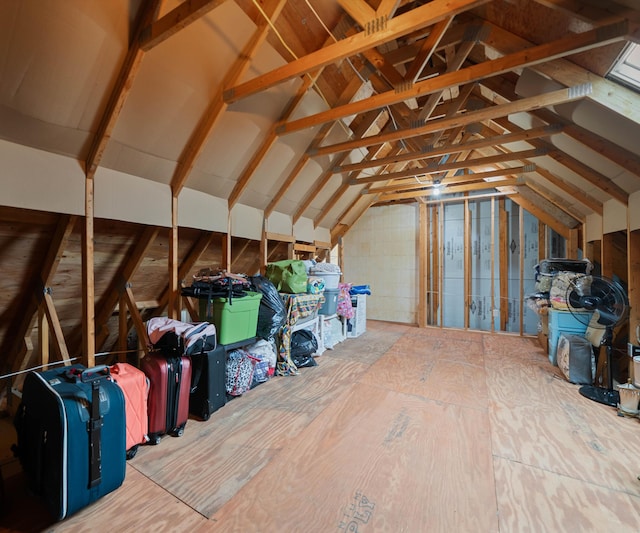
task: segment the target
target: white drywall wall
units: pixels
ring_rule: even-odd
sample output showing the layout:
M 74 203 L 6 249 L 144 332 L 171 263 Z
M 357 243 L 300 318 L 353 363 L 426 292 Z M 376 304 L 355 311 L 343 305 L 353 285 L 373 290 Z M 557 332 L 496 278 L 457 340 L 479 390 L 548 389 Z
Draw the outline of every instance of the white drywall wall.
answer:
M 367 297 L 367 319 L 385 320 L 413 324 L 417 323 L 418 281 L 417 232 L 419 227 L 418 208 L 414 205 L 391 206 L 375 207 L 368 210 L 347 233 L 343 239 L 344 249 L 343 280 L 356 285 L 370 284 L 372 295 Z
M 627 231 L 627 208 L 622 204 L 614 199 L 604 202 L 603 207 L 603 234 L 612 233 L 618 231 Z
M 101 218 L 119 220 L 151 225 L 169 227 L 171 226 L 171 191 L 170 186 L 128 174 L 100 167 L 96 172 L 94 180 L 94 217 Z
M 181 226 L 220 232 L 227 233 L 228 210 L 226 201 L 220 198 L 198 191 L 192 189 L 184 188 L 180 193 L 178 200 L 178 225 Z
M 84 215 L 85 211 L 84 201 L 85 197 L 85 177 L 81 164 L 75 159 L 0 140 L 0 189 L 1 187 L 0 204 L 13 207 L 78 215 Z
M 257 240 L 261 240 L 262 236 L 263 218 L 263 211 L 261 210 L 240 204 L 236 204 L 231 211 L 231 235 L 234 236 Z

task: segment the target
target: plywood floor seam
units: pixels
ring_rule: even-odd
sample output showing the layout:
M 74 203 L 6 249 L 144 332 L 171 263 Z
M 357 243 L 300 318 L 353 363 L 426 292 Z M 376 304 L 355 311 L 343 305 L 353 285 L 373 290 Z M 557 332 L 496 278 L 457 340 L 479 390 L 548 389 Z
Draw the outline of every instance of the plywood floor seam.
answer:
M 128 464 L 124 486 L 63 522 L 54 525 L 36 511 L 39 504 L 27 496 L 19 475 L 8 481 L 15 504 L 0 520 L 6 531 L 121 531 L 326 532 L 507 533 L 530 532 L 640 532 L 640 420 L 618 417 L 615 410 L 580 397 L 575 386 L 565 381 L 533 339 L 483 333 L 420 328 L 369 320 L 367 332 L 357 339 L 349 339 L 317 358 L 318 367 L 301 369 L 299 377 L 275 378 L 227 404 L 206 422 L 190 420 L 181 438 L 165 437 L 158 446 L 144 446 Z M 20 505 L 32 512 L 19 514 Z

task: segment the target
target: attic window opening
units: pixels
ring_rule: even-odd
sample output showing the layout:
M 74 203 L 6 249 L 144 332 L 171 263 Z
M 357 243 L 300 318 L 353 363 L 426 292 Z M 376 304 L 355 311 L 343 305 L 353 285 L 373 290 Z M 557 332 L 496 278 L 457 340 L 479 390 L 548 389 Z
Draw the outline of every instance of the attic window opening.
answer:
M 633 43 L 629 43 L 614 64 L 607 75 L 607 78 L 622 84 L 635 91 L 640 93 L 640 47 Z

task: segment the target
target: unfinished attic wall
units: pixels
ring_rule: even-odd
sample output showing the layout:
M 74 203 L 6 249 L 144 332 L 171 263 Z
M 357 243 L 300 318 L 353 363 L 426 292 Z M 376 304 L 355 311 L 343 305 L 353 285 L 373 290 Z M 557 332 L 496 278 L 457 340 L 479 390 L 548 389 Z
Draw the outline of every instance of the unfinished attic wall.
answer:
M 435 326 L 531 334 L 537 333 L 538 317 L 526 304 L 526 297 L 535 291 L 534 268 L 539 259 L 538 240 L 539 223 L 537 218 L 506 198 L 503 222 L 499 222 L 499 200 L 469 198 L 469 217 L 465 220 L 465 202 L 435 204 L 429 207 L 429 248 L 426 270 L 431 272 L 425 297 L 429 302 L 427 324 Z M 419 300 L 418 205 L 376 206 L 366 212 L 343 238 L 345 280 L 357 284 L 368 283 L 373 291 L 367 304 L 367 318 L 417 324 Z M 556 235 L 555 244 L 549 244 L 550 249 L 558 249 L 565 244 Z M 506 264 L 500 269 L 501 245 Z M 465 229 L 468 223 L 468 243 L 465 244 Z M 500 272 L 505 272 L 504 283 L 500 283 Z
M 355 285 L 370 284 L 372 295 L 367 297 L 367 319 L 388 320 L 412 324 L 417 323 L 418 291 L 418 259 L 416 255 L 418 244 L 418 208 L 414 205 L 376 207 L 369 209 L 347 233 L 343 240 L 344 251 L 342 268 L 344 273 L 343 280 Z

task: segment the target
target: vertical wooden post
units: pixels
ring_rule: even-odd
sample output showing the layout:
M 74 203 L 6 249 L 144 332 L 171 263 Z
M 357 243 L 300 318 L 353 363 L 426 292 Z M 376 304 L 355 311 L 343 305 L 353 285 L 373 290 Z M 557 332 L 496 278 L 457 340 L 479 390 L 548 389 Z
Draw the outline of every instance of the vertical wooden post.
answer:
M 433 297 L 432 298 L 432 320 L 431 325 L 435 326 L 440 324 L 440 284 L 441 280 L 440 259 L 441 248 L 440 244 L 439 231 L 440 226 L 439 207 L 437 204 L 432 207 L 432 215 L 431 240 L 433 253 L 432 278 L 431 285 Z
M 496 215 L 495 210 L 495 197 L 491 197 L 491 259 L 490 263 L 491 273 L 491 332 L 495 332 L 495 313 L 496 309 L 495 294 L 495 226 Z
M 265 275 L 266 271 L 266 267 L 268 259 L 268 252 L 267 225 L 267 221 L 266 216 L 263 220 L 263 228 L 262 233 L 259 250 L 260 258 L 260 274 Z
M 41 356 L 40 364 L 43 366 L 43 370 L 47 369 L 50 359 L 49 330 L 49 326 L 44 306 L 41 304 L 38 309 L 38 337 Z
M 639 345 L 640 341 L 637 330 L 640 325 L 640 230 L 628 231 L 627 245 L 628 261 L 628 297 L 630 306 L 629 319 L 629 338 L 634 344 Z
M 118 308 L 119 327 L 118 344 L 118 362 L 126 362 L 126 358 L 128 327 L 128 313 L 126 299 L 123 292 L 120 296 Z
M 547 257 L 547 226 L 543 222 L 539 221 L 538 226 L 538 260 L 539 262 Z
M 506 203 L 504 198 L 500 198 L 499 201 L 499 298 L 500 320 L 500 331 L 506 331 L 508 320 L 508 254 L 509 250 L 508 227 L 508 214 L 506 210 Z
M 602 258 L 601 263 L 601 272 L 603 276 L 610 278 L 613 276 L 614 270 L 613 265 L 614 261 L 614 257 L 615 251 L 613 246 L 614 242 L 613 234 L 602 234 L 602 243 L 601 254 Z
M 519 240 L 520 244 L 519 249 L 519 334 L 522 335 L 524 330 L 524 248 L 524 210 L 521 206 L 519 209 Z
M 433 312 L 433 297 L 434 273 L 432 261 L 432 255 L 435 249 L 433 243 L 432 234 L 433 220 L 432 215 L 434 211 L 433 206 L 426 206 L 425 215 L 426 220 L 425 237 L 425 297 L 425 325 L 433 325 L 434 321 Z
M 229 214 L 227 226 L 227 230 L 226 234 L 223 238 L 222 261 L 223 268 L 228 272 L 232 271 L 231 270 L 232 256 L 232 229 L 231 214 Z
M 178 197 L 172 194 L 171 203 L 171 228 L 169 236 L 169 263 L 168 267 L 169 273 L 168 312 L 168 318 L 179 319 L 179 315 L 180 289 L 178 279 L 178 201 Z
M 422 328 L 426 327 L 427 286 L 428 240 L 428 218 L 427 205 L 423 203 L 419 203 L 419 232 L 418 241 L 419 251 L 418 256 L 419 266 L 419 272 L 418 307 L 417 318 L 418 326 Z
M 82 363 L 89 368 L 95 366 L 95 295 L 94 272 L 94 178 L 85 178 L 85 213 L 82 244 L 82 285 L 83 321 L 83 344 Z
M 569 237 L 566 244 L 567 248 L 567 257 L 571 259 L 578 259 L 578 248 L 579 240 L 578 229 L 569 229 Z
M 464 199 L 464 212 L 463 245 L 463 268 L 464 300 L 464 328 L 468 330 L 470 321 L 469 313 L 470 309 L 471 285 L 471 233 L 470 229 L 471 221 L 469 204 L 468 199 Z
M 438 209 L 436 218 L 437 226 L 435 230 L 438 245 L 437 262 L 437 270 L 434 268 L 437 273 L 438 278 L 437 285 L 438 298 L 437 299 L 438 325 L 443 328 L 443 307 L 442 303 L 443 297 L 443 277 L 444 271 L 443 248 L 441 244 L 443 240 L 444 230 L 443 232 L 444 216 L 444 203 L 441 201 L 438 205 Z

